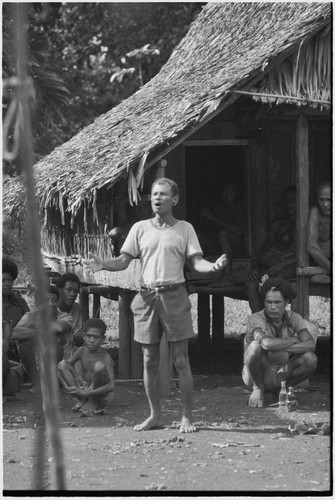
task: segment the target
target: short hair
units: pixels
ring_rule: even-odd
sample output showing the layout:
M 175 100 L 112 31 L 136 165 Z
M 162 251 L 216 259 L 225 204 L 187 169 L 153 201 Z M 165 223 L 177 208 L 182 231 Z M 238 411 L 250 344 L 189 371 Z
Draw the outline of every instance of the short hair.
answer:
M 7 256 L 3 256 L 2 261 L 2 274 L 7 273 L 11 275 L 13 281 L 17 278 L 18 274 L 18 267 L 14 260 L 10 257 L 6 255 Z
M 318 197 L 320 193 L 323 189 L 327 188 L 330 188 L 331 190 L 331 183 L 328 181 L 324 181 L 326 182 L 321 182 L 318 186 L 317 191 L 317 195 Z
M 53 294 L 57 296 L 58 299 L 59 297 L 59 292 L 58 288 L 54 285 L 49 285 L 48 289 L 48 293 L 51 294 Z
M 56 285 L 58 289 L 63 289 L 66 283 L 69 282 L 74 282 L 78 284 L 79 290 L 81 285 L 81 284 L 80 280 L 76 274 L 72 273 L 66 273 L 62 275 L 59 278 Z
M 266 280 L 260 289 L 260 294 L 264 302 L 265 301 L 265 297 L 268 292 L 273 290 L 281 292 L 281 293 L 285 300 L 291 301 L 295 295 L 291 283 L 283 278 L 279 277 L 273 277 L 275 278 L 270 278 Z
M 105 322 L 99 318 L 91 318 L 86 321 L 85 326 L 84 328 L 85 332 L 90 328 L 95 328 L 100 330 L 102 334 L 104 337 L 107 327 Z
M 152 189 L 157 184 L 167 184 L 170 186 L 172 195 L 175 196 L 179 196 L 180 193 L 179 188 L 176 182 L 170 179 L 163 177 L 155 180 L 152 184 Z

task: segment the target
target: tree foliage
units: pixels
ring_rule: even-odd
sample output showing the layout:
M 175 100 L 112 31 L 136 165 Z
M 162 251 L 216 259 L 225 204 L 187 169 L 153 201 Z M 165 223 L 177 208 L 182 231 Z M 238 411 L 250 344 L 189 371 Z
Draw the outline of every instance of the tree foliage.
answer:
M 35 156 L 39 159 L 70 138 L 101 114 L 106 112 L 134 93 L 157 73 L 169 57 L 173 49 L 187 32 L 190 24 L 202 7 L 201 3 L 88 3 L 34 3 L 30 5 L 27 23 L 29 38 L 29 60 L 28 69 L 35 85 L 35 97 L 32 107 L 32 112 Z M 3 77 L 7 78 L 15 74 L 16 62 L 13 41 L 15 37 L 15 28 L 13 20 L 13 4 L 3 3 Z M 3 106 L 5 112 L 11 96 L 10 92 L 5 95 Z

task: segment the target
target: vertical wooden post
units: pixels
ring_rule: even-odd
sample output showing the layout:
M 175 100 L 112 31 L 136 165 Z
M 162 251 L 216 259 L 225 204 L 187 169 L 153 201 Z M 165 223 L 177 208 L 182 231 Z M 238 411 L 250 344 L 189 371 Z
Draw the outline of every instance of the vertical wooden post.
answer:
M 308 119 L 303 113 L 298 116 L 296 127 L 296 156 L 297 188 L 297 247 L 298 267 L 304 267 L 308 266 L 307 237 L 307 231 L 309 207 L 309 163 L 308 140 Z M 309 282 L 307 277 L 297 275 L 297 310 L 305 319 L 309 319 Z
M 81 307 L 83 320 L 84 324 L 89 318 L 89 294 L 87 293 L 87 289 L 84 288 L 84 286 L 81 290 L 79 298 L 80 305 Z
M 98 293 L 94 293 L 93 296 L 93 309 L 92 316 L 98 318 L 100 317 L 100 307 L 101 303 L 100 298 L 100 294 Z
M 224 296 L 220 294 L 212 295 L 212 347 L 213 351 L 223 348 L 224 338 Z
M 198 316 L 198 350 L 200 354 L 207 353 L 210 351 L 210 304 L 209 295 L 205 294 L 198 294 L 198 304 L 197 308 Z
M 130 293 L 120 288 L 119 293 L 119 379 L 129 379 L 131 376 L 131 334 L 129 320 L 130 297 Z

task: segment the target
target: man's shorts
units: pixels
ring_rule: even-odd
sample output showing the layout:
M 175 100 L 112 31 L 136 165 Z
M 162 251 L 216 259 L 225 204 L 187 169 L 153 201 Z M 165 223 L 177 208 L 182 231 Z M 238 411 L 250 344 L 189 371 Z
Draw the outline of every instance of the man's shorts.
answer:
M 177 289 L 166 291 L 155 291 L 141 290 L 132 301 L 131 308 L 134 315 L 134 323 L 135 329 L 134 340 L 143 344 L 152 344 L 160 342 L 163 330 L 166 334 L 168 342 L 185 340 L 194 336 L 191 313 L 191 304 L 186 289 L 184 285 L 180 285 Z

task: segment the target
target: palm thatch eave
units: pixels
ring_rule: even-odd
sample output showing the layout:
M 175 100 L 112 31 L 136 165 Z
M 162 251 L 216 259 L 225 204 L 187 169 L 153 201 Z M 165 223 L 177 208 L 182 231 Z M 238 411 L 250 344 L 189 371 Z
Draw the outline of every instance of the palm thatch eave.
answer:
M 143 171 L 168 150 L 179 143 L 223 109 L 234 90 L 251 88 L 300 45 L 324 28 L 331 21 L 331 3 L 235 3 L 208 4 L 192 25 L 189 31 L 158 75 L 139 91 L 115 108 L 98 118 L 69 141 L 41 160 L 35 167 L 37 183 L 37 202 L 41 208 L 58 204 L 62 206 L 62 198 L 67 200 L 67 210 L 73 214 L 77 213 L 83 202 L 93 203 L 96 191 L 106 186 L 111 186 L 121 178 L 132 174 L 138 182 Z M 19 213 L 21 209 L 20 187 L 13 184 L 8 189 L 8 196 L 4 196 L 5 205 L 13 213 Z

